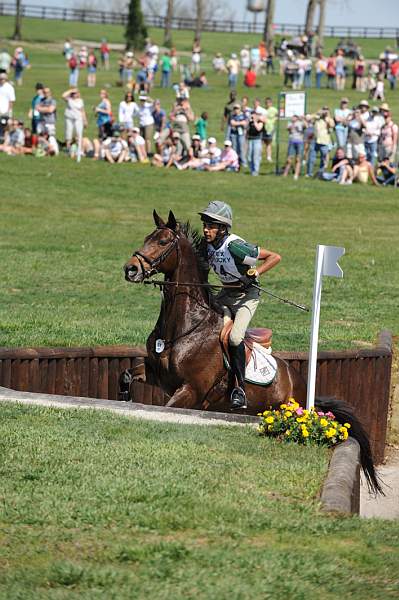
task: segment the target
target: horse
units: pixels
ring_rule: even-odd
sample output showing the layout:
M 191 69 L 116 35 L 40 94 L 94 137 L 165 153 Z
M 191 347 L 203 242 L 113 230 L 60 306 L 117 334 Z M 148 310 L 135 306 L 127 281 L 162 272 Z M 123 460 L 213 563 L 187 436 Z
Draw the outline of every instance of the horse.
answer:
M 208 280 L 209 268 L 206 258 L 206 243 L 202 236 L 187 223 L 178 222 L 171 210 L 166 222 L 153 210 L 153 217 L 156 228 L 145 238 L 143 246 L 134 252 L 130 259 L 124 266 L 125 279 L 130 283 L 143 283 L 156 274 L 164 274 L 163 282 L 156 282 L 162 289 L 161 308 L 155 327 L 147 339 L 145 365 L 145 381 L 162 389 L 167 394 L 166 407 L 209 410 L 227 412 L 230 406 L 231 373 L 226 366 L 220 335 L 223 325 L 223 312 L 217 301 L 216 294 Z M 306 407 L 306 383 L 300 373 L 284 360 L 276 356 L 277 372 L 273 381 L 267 386 L 246 383 L 247 412 L 255 415 L 264 411 L 266 407 L 276 408 L 293 397 L 301 406 Z M 350 422 L 350 434 L 358 440 L 361 448 L 361 462 L 368 482 L 373 492 L 382 492 L 374 468 L 368 438 L 359 421 L 348 404 L 334 398 L 316 398 L 315 409 L 325 412 L 333 412 L 338 422 Z

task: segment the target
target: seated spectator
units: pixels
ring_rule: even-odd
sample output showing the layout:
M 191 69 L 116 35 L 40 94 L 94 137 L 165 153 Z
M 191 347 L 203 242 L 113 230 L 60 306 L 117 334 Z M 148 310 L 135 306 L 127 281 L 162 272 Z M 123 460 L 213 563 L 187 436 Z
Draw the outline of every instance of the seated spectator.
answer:
M 358 159 L 356 163 L 353 168 L 353 182 L 356 182 L 364 184 L 368 183 L 370 178 L 373 185 L 379 185 L 374 173 L 374 171 L 371 164 L 367 161 L 365 153 L 359 153 Z
M 247 87 L 252 88 L 259 87 L 256 82 L 257 78 L 257 75 L 255 71 L 252 67 L 248 67 L 250 68 L 246 71 L 244 78 L 244 85 Z
M 82 157 L 91 158 L 92 160 L 95 156 L 96 150 L 95 142 L 97 142 L 99 150 L 100 145 L 98 140 L 91 141 L 88 137 L 83 137 L 81 140 L 80 156 L 79 153 L 79 146 L 76 139 L 77 138 L 73 139 L 69 149 L 69 155 L 73 160 L 77 160 Z
M 4 143 L 0 145 L 0 151 L 4 152 L 9 155 L 13 155 L 22 154 L 25 140 L 23 127 L 23 123 L 16 119 L 10 119 L 8 122 L 6 130 L 5 129 Z
M 165 166 L 167 168 L 174 166 L 180 170 L 187 160 L 188 158 L 188 150 L 186 146 L 182 142 L 181 135 L 175 130 L 172 135 L 172 142 L 173 146 L 170 158 L 168 162 Z
M 189 99 L 190 97 L 190 91 L 186 84 L 184 82 L 180 82 L 178 85 L 172 86 L 175 90 L 176 94 L 176 99 L 181 99 L 179 100 L 185 99 Z
M 228 171 L 239 172 L 239 160 L 238 155 L 234 149 L 232 148 L 232 144 L 231 140 L 225 140 L 224 145 L 224 149 L 221 153 L 220 157 L 220 161 L 216 164 L 211 163 L 204 166 L 204 170 L 213 172 L 218 171 Z
M 351 161 L 345 156 L 345 152 L 343 148 L 338 148 L 335 155 L 332 160 L 332 168 L 330 173 L 326 172 L 323 172 L 321 178 L 326 181 L 336 181 L 339 183 L 344 183 L 352 180 L 353 172 Z
M 212 65 L 215 72 L 219 74 L 222 73 L 226 73 L 227 71 L 226 67 L 225 60 L 220 52 L 217 52 L 215 56 L 212 61 Z
M 36 149 L 34 153 L 36 157 L 53 156 L 57 156 L 59 153 L 59 148 L 58 143 L 54 135 L 51 134 L 46 130 L 41 133 L 38 136 Z
M 295 114 L 287 125 L 288 135 L 288 148 L 287 159 L 283 174 L 286 178 L 291 170 L 293 158 L 295 158 L 294 173 L 294 179 L 297 180 L 299 176 L 301 168 L 304 148 L 304 119 L 296 115 Z
M 192 169 L 202 169 L 206 163 L 204 159 L 208 157 L 208 150 L 205 148 L 203 148 L 202 140 L 198 134 L 194 134 L 192 137 L 192 144 L 189 150 L 188 159 L 180 168 L 184 170 L 191 168 Z
M 185 85 L 190 87 L 191 88 L 195 87 L 197 88 L 208 87 L 208 83 L 205 72 L 202 72 L 199 76 L 192 79 L 191 78 L 187 79 L 184 80 Z
M 397 185 L 396 178 L 396 168 L 394 163 L 390 161 L 389 157 L 387 157 L 379 163 L 377 167 L 377 171 L 379 174 L 376 178 L 379 183 L 384 186 L 391 185 Z
M 146 143 L 144 138 L 140 134 L 140 129 L 137 127 L 133 127 L 128 133 L 128 154 L 131 161 L 134 162 L 148 163 L 148 158 L 146 148 Z
M 103 156 L 106 161 L 110 163 L 122 163 L 127 159 L 128 155 L 128 146 L 125 140 L 121 139 L 121 134 L 119 130 L 113 130 L 112 135 L 105 140 L 102 144 Z
M 155 153 L 152 159 L 151 164 L 157 167 L 164 167 L 168 164 L 172 154 L 173 150 L 173 144 L 172 140 L 168 137 L 159 149 L 159 152 Z

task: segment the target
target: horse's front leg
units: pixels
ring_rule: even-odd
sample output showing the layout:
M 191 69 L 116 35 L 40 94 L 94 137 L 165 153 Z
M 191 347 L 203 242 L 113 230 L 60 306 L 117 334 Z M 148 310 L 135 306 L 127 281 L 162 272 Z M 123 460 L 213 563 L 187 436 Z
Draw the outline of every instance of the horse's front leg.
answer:
M 189 384 L 185 384 L 178 388 L 175 392 L 166 405 L 166 407 L 179 408 L 194 408 L 196 404 L 197 399 L 197 395 L 193 388 Z

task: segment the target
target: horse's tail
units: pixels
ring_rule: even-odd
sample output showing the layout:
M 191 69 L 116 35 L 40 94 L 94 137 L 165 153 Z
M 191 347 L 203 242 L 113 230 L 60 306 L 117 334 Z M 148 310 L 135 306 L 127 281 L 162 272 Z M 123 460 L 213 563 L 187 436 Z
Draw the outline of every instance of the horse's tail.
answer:
M 372 455 L 369 438 L 360 421 L 354 413 L 352 408 L 349 404 L 334 397 L 319 397 L 315 399 L 315 407 L 325 413 L 332 412 L 339 423 L 343 424 L 347 422 L 350 424 L 349 435 L 358 441 L 360 448 L 360 458 L 361 466 L 365 476 L 369 490 L 375 494 L 385 495 L 375 468 Z

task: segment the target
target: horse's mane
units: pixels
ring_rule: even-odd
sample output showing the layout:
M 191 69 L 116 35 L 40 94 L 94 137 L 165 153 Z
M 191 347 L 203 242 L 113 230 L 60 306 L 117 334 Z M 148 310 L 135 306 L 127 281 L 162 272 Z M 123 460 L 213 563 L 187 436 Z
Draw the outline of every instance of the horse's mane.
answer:
M 184 235 L 184 236 L 190 244 L 193 250 L 195 256 L 200 277 L 200 283 L 208 283 L 209 272 L 210 270 L 207 258 L 207 244 L 202 234 L 197 230 L 192 227 L 189 221 L 184 222 L 178 222 L 178 230 L 180 234 Z M 220 314 L 223 312 L 221 307 L 216 300 L 216 290 L 210 284 L 207 288 L 209 303 L 210 307 Z

